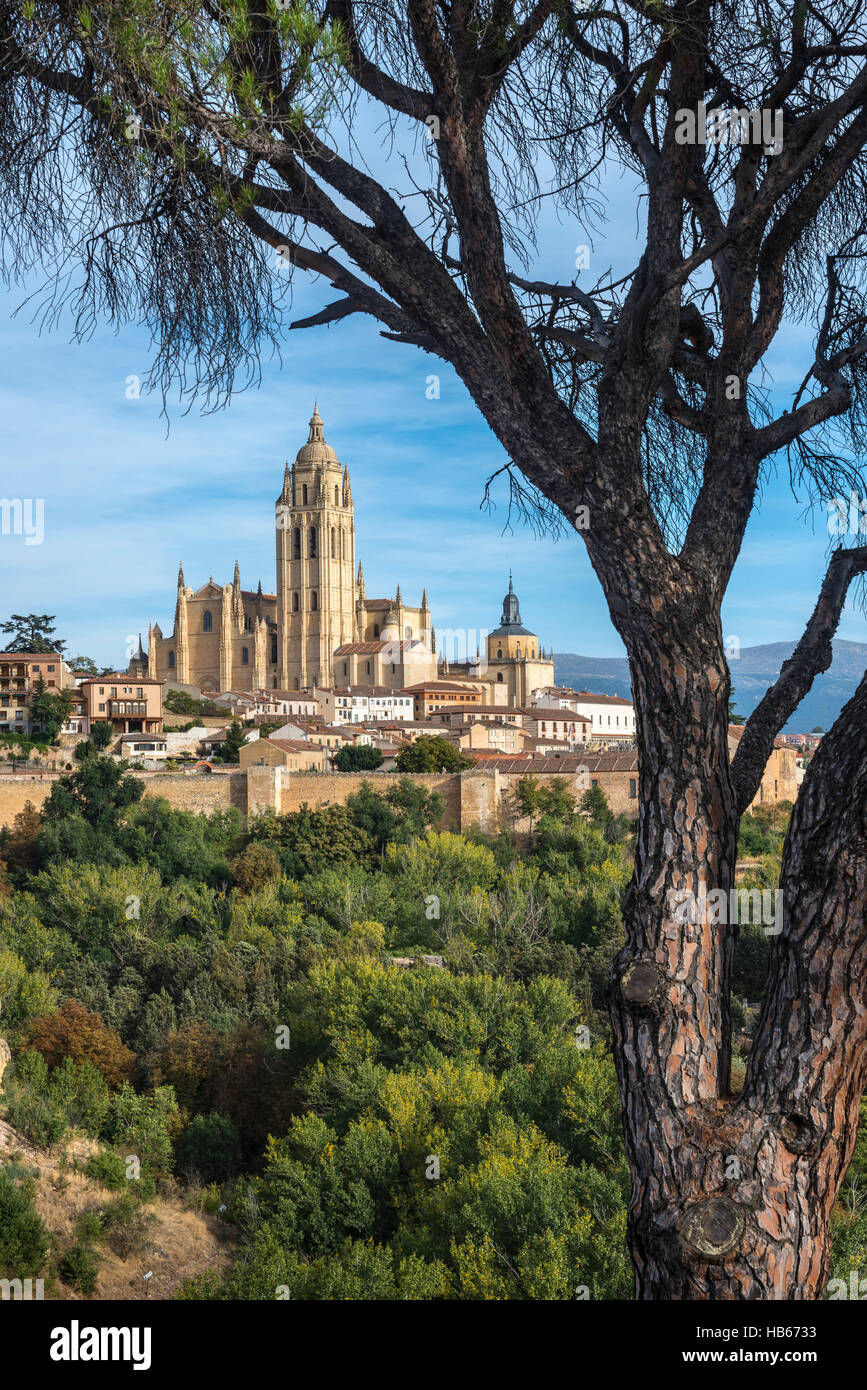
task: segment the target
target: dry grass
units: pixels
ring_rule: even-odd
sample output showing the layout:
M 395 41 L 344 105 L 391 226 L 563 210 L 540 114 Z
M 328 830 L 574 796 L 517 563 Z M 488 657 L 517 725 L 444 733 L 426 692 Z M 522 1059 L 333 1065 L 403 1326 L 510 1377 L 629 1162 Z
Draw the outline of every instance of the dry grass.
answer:
M 184 1279 L 211 1269 L 221 1273 L 231 1261 L 236 1243 L 233 1230 L 218 1218 L 185 1209 L 181 1194 L 176 1197 L 160 1197 L 146 1207 L 158 1218 L 150 1231 L 145 1251 L 123 1261 L 102 1242 L 97 1246 L 102 1259 L 94 1293 L 83 1301 L 122 1299 L 170 1299 Z M 101 1210 L 118 1195 L 82 1173 L 75 1173 L 70 1166 L 75 1159 L 82 1162 L 99 1147 L 92 1141 L 79 1139 L 66 1141 L 51 1150 L 38 1149 L 26 1141 L 4 1121 L 0 1119 L 0 1164 L 14 1155 L 29 1166 L 40 1170 L 33 1203 L 53 1237 L 51 1254 L 54 1261 L 74 1243 L 74 1225 L 85 1211 Z M 81 1301 L 83 1296 L 57 1282 L 57 1298 Z M 142 1275 L 151 1270 L 153 1276 L 146 1284 Z

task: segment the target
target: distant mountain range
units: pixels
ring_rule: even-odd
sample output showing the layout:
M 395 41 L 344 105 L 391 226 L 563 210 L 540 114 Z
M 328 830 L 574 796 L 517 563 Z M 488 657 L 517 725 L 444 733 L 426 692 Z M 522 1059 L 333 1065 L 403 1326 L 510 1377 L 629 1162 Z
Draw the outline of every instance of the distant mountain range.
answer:
M 818 726 L 829 730 L 845 703 L 851 698 L 867 667 L 867 644 L 837 639 L 833 641 L 833 661 L 829 670 L 816 678 L 810 691 L 783 729 L 787 732 L 808 732 Z M 748 716 L 779 674 L 782 664 L 792 653 L 795 643 L 781 642 L 742 648 L 739 659 L 730 661 L 735 710 Z M 569 653 L 554 653 L 556 684 L 600 693 L 629 697 L 631 692 L 628 664 L 625 658 L 595 658 Z

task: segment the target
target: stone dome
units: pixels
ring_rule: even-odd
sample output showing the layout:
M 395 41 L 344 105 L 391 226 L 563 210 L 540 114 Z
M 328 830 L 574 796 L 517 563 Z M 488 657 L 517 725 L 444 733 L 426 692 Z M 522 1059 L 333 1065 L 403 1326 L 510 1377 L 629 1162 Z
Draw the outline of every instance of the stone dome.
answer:
M 318 413 L 317 404 L 315 402 L 313 415 L 310 420 L 308 441 L 298 452 L 296 456 L 296 465 L 333 464 L 339 466 L 337 455 L 334 449 L 325 442 L 323 431 L 323 422 Z

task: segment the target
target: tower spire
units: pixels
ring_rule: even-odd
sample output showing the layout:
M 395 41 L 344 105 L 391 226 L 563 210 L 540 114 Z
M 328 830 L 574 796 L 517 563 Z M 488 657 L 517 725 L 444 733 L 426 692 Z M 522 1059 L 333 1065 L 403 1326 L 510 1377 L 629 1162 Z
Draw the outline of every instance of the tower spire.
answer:
M 309 422 L 309 430 L 308 443 L 312 443 L 316 442 L 320 443 L 324 443 L 323 426 L 323 422 L 318 412 L 318 403 L 314 401 L 314 411 Z

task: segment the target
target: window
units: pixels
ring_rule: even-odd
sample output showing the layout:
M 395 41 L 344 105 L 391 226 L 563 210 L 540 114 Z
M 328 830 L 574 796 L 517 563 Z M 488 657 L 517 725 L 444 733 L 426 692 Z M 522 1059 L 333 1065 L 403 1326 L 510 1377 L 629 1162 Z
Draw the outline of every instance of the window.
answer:
M 308 553 L 311 558 L 316 558 L 317 554 L 317 533 L 315 527 L 309 527 L 309 546 Z
M 293 612 L 299 612 L 299 595 L 296 591 L 293 595 L 293 601 L 292 608 Z
M 498 659 L 502 659 L 502 649 L 498 647 L 497 654 Z
M 143 688 L 140 687 L 136 689 L 136 694 L 138 698 L 143 698 Z
M 244 620 L 244 629 L 248 632 L 252 630 L 252 620 L 250 615 L 245 615 Z
M 302 485 L 302 502 L 305 507 L 308 503 L 308 489 L 307 485 Z
M 47 671 L 50 672 L 54 672 L 55 670 L 55 666 L 53 665 L 48 665 L 47 667 Z
M 343 668 L 343 674 L 346 675 L 348 670 L 348 664 L 344 661 Z
M 629 785 L 629 795 L 631 799 L 637 797 L 637 780 L 633 778 L 630 778 Z
M 242 648 L 241 658 L 243 665 L 249 665 L 249 650 L 246 646 Z
M 593 788 L 598 787 L 598 779 L 593 778 L 595 779 L 591 779 L 591 784 Z
M 210 610 L 206 610 L 203 615 L 203 631 L 210 632 L 213 630 L 213 620 Z
M 331 527 L 331 538 L 330 553 L 332 559 L 336 559 L 336 533 L 335 528 Z
M 373 630 L 375 639 L 378 639 L 380 634 L 380 629 L 378 624 L 374 624 L 374 628 Z
M 315 590 L 311 592 L 311 601 L 310 605 L 311 611 L 317 611 L 318 607 L 318 597 Z
M 503 680 L 503 676 L 502 672 L 499 672 L 497 678 L 498 682 L 502 682 Z
M 117 697 L 118 691 L 116 687 L 112 687 L 110 690 L 110 695 L 113 697 Z
M 174 651 L 170 651 L 168 655 L 168 665 L 171 670 L 175 667 L 175 655 Z
M 334 505 L 339 507 L 339 489 L 337 485 L 335 485 L 334 490 Z
M 366 670 L 367 674 L 370 674 L 370 663 L 371 662 L 367 661 L 366 666 Z
M 293 559 L 301 559 L 301 533 L 300 528 L 295 528 L 293 532 Z

